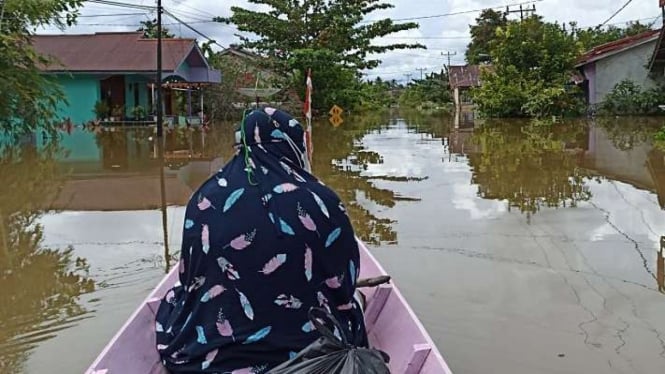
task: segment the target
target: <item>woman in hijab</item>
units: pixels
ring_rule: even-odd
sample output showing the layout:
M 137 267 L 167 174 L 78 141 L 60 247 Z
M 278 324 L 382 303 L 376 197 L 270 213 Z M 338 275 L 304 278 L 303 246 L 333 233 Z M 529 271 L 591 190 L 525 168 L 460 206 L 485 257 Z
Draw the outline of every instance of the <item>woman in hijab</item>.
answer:
M 303 127 L 287 113 L 270 108 L 253 111 L 245 117 L 236 135 L 237 153 L 226 166 L 202 185 L 194 194 L 186 209 L 178 285 L 164 296 L 156 317 L 157 347 L 165 366 L 173 373 L 263 373 L 289 359 L 320 336 L 309 321 L 308 312 L 312 307 L 324 307 L 338 320 L 345 331 L 334 331 L 346 335 L 352 344 L 366 347 L 367 341 L 361 308 L 354 297 L 355 285 L 359 272 L 359 248 L 344 207 L 335 193 L 310 174 Z

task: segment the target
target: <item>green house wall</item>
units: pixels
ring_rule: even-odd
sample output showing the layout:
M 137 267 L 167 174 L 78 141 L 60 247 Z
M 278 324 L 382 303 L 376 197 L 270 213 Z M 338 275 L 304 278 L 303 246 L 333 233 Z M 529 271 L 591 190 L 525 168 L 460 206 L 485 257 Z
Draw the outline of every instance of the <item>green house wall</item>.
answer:
M 62 103 L 59 105 L 58 112 L 61 118 L 70 118 L 74 124 L 81 124 L 89 121 L 95 119 L 94 106 L 96 102 L 100 99 L 100 85 L 98 77 L 86 75 L 59 75 L 56 80 L 61 86 L 69 103 Z
M 145 110 L 146 116 L 150 111 L 150 91 L 148 86 L 149 80 L 147 77 L 140 75 L 125 75 L 125 113 L 129 118 L 133 118 L 133 110 L 136 105 L 142 106 Z M 135 104 L 134 88 L 138 88 L 138 104 Z

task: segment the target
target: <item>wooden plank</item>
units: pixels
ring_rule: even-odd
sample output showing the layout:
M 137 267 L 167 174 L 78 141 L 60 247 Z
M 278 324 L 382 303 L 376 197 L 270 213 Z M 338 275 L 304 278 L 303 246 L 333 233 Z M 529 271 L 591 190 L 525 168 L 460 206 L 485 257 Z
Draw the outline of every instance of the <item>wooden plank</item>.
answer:
M 417 374 L 421 373 L 422 368 L 428 357 L 432 349 L 432 347 L 428 344 L 417 344 L 413 346 L 413 350 L 405 368 L 401 372 L 405 374 Z
M 390 285 L 385 284 L 378 287 L 372 298 L 368 300 L 368 305 L 365 314 L 365 322 L 368 327 L 369 328 L 374 325 L 379 316 L 383 309 L 393 289 L 394 288 Z

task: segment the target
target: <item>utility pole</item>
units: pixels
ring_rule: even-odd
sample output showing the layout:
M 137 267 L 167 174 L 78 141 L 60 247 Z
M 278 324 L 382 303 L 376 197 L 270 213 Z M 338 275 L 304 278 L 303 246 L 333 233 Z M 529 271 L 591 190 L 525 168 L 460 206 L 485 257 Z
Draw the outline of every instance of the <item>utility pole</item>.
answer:
M 412 74 L 410 73 L 406 74 L 404 74 L 407 79 L 407 80 L 406 84 L 408 85 L 410 83 Z
M 441 52 L 442 57 L 443 56 L 447 56 L 447 71 L 449 71 L 451 64 L 451 57 L 456 55 L 458 53 L 456 52 L 452 52 L 448 51 L 446 52 Z
M 157 133 L 156 139 L 158 152 L 160 172 L 160 184 L 161 206 L 162 225 L 164 236 L 164 253 L 166 265 L 166 272 L 168 272 L 170 261 L 167 226 L 166 195 L 164 168 L 164 151 L 163 128 L 162 88 L 162 72 L 163 68 L 162 63 L 162 15 L 163 9 L 161 0 L 157 0 L 157 70 L 156 77 L 157 91 L 156 98 L 157 104 L 156 108 L 157 124 Z
M 163 130 L 162 96 L 162 13 L 163 9 L 161 0 L 157 0 L 157 64 L 156 83 L 157 87 L 156 100 L 157 133 L 158 142 L 162 142 Z
M 420 80 L 423 80 L 423 72 L 427 70 L 428 69 L 422 68 L 417 68 L 416 70 L 420 71 Z
M 522 4 L 519 6 L 519 10 L 510 10 L 509 6 L 506 7 L 506 14 L 509 15 L 512 13 L 520 13 L 520 20 L 523 21 L 525 17 L 525 14 L 528 18 L 529 13 L 535 14 L 536 10 L 536 7 L 534 3 L 531 7 L 523 8 Z

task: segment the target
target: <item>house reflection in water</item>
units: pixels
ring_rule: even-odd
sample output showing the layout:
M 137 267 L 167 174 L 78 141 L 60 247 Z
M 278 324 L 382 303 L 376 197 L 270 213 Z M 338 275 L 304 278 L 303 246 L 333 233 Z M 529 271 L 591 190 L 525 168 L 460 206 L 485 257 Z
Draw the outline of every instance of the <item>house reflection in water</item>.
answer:
M 627 183 L 641 189 L 653 191 L 657 194 L 658 202 L 661 208 L 665 210 L 665 153 L 654 147 L 652 143 L 647 140 L 631 138 L 629 133 L 623 134 L 615 134 L 610 130 L 594 124 L 589 131 L 589 144 L 582 166 L 589 168 L 596 174 Z
M 58 163 L 70 175 L 53 205 L 54 209 L 81 210 L 130 210 L 155 209 L 161 206 L 159 174 L 160 170 L 157 142 L 151 127 L 98 127 L 84 130 L 78 129 L 61 137 L 60 145 L 63 149 Z M 203 181 L 222 166 L 224 156 L 215 147 L 219 140 L 206 143 L 208 135 L 200 130 L 193 130 L 184 128 L 166 132 L 164 137 L 166 205 L 185 205 L 191 196 L 192 190 L 197 188 Z M 38 137 L 37 144 L 43 146 L 45 140 Z

